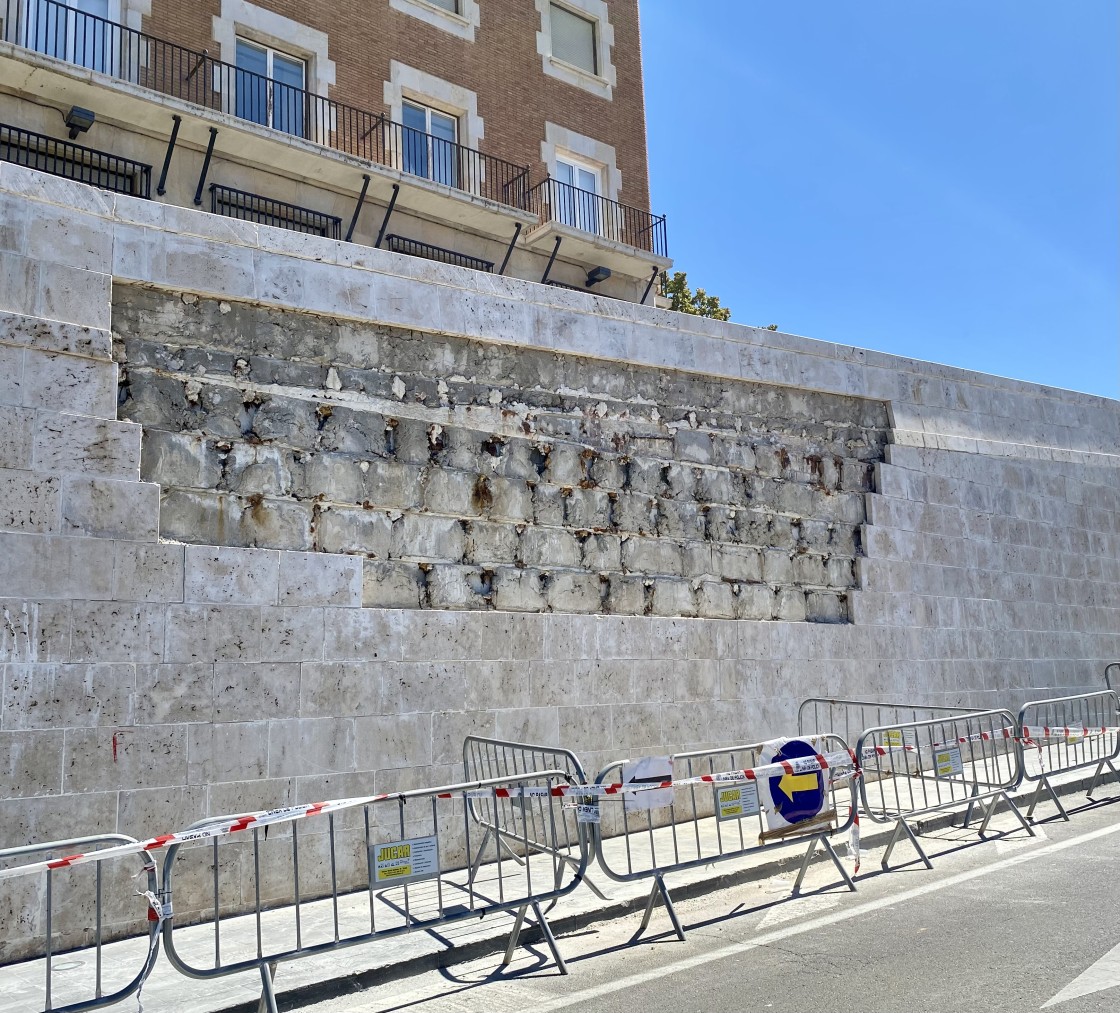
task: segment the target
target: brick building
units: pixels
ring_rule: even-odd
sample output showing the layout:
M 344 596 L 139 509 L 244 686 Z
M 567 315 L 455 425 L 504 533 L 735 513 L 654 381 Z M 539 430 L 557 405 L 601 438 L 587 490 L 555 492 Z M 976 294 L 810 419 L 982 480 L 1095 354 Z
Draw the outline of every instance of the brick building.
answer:
M 393 0 L 296 6 L 291 0 L 206 0 L 192 5 L 165 0 L 0 0 L 0 158 L 161 201 L 490 271 L 650 302 L 649 281 L 668 261 L 664 218 L 650 212 L 637 0 Z

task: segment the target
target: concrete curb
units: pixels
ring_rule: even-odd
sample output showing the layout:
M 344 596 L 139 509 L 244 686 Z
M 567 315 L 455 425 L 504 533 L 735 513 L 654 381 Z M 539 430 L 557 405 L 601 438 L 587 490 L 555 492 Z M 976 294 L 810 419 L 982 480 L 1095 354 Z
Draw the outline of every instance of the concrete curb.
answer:
M 277 993 L 277 1003 L 280 1010 L 295 1009 L 344 994 L 364 991 L 425 972 L 453 966 L 504 952 L 508 939 L 508 927 L 492 936 L 432 953 L 387 964 L 344 977 L 335 977 Z M 671 891 L 674 900 L 687 900 L 708 895 L 718 890 L 771 878 L 786 871 L 785 867 L 800 861 L 800 854 L 792 851 L 789 855 L 730 872 L 713 872 L 709 878 L 673 887 Z M 641 901 L 610 901 L 595 909 L 550 919 L 549 924 L 557 936 L 578 931 L 598 922 L 621 918 L 640 909 Z M 956 825 L 963 812 L 956 810 L 913 822 L 912 826 L 919 835 Z M 1090 787 L 1091 775 L 1052 783 L 1058 796 L 1082 794 Z M 869 848 L 886 844 L 893 830 L 892 826 L 862 837 L 863 846 Z M 224 1007 L 216 1013 L 258 1013 L 258 1001 L 252 1000 Z M 1017 803 L 1026 804 L 1036 787 L 1035 782 L 1026 782 L 1010 796 Z M 544 938 L 536 927 L 523 930 L 522 943 L 536 943 Z M 1060 818 L 1056 812 L 1038 820 L 1032 820 L 1032 825 Z M 909 842 L 900 839 L 900 845 L 909 849 Z M 880 874 L 878 870 L 861 876 Z M 1040 806 L 1049 799 L 1043 795 Z

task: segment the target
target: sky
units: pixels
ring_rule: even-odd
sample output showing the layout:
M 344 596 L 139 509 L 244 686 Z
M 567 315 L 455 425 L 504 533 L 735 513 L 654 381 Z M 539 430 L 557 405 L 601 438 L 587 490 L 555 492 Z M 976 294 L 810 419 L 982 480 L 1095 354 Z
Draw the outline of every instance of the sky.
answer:
M 736 321 L 813 337 L 1111 397 L 1120 398 L 1120 7 L 1114 0 L 791 0 L 640 0 L 652 208 L 668 217 L 669 253 L 691 284 L 719 296 Z

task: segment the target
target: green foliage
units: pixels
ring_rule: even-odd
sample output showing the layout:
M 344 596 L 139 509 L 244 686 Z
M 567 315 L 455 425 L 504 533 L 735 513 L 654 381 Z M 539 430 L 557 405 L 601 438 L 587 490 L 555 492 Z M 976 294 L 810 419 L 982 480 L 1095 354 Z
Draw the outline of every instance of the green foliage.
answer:
M 661 276 L 662 293 L 672 301 L 671 309 L 679 312 L 722 320 L 729 320 L 731 316 L 730 308 L 721 306 L 719 298 L 713 295 L 708 295 L 704 289 L 698 287 L 694 292 L 688 287 L 686 273 L 676 271 L 671 278 L 665 271 Z

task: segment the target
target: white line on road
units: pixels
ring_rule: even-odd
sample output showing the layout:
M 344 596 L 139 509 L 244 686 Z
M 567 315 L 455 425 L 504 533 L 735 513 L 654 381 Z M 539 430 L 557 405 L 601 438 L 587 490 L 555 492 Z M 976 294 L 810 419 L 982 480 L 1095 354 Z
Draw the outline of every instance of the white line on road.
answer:
M 634 974 L 547 1001 L 533 1001 L 533 1013 L 549 1013 L 582 1004 L 600 997 L 660 980 L 667 976 L 731 957 L 804 933 L 826 928 L 841 922 L 880 910 L 1044 857 L 1120 832 L 1119 823 L 1028 852 L 1013 855 L 984 867 L 953 875 L 942 880 L 894 894 L 828 915 L 818 917 L 797 925 L 773 931 L 760 936 L 668 964 L 660 964 L 654 969 Z

